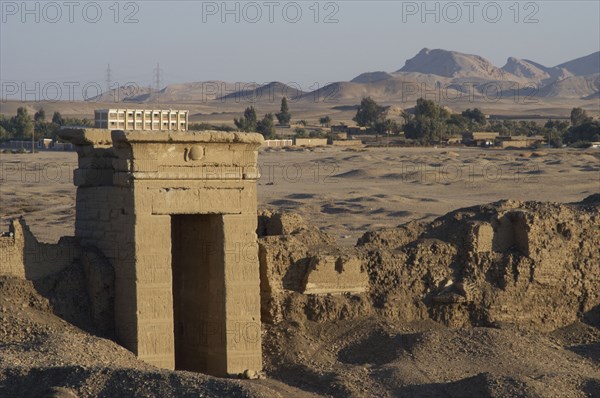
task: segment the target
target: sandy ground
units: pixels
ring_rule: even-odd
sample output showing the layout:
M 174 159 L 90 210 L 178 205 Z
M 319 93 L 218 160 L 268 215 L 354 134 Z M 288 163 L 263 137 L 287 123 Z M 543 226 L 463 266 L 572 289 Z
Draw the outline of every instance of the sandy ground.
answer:
M 497 150 L 469 148 L 368 148 L 360 149 L 317 148 L 294 150 L 261 151 L 259 158 L 262 176 L 258 184 L 259 208 L 286 209 L 293 210 L 336 238 L 339 244 L 350 246 L 366 231 L 400 224 L 413 220 L 431 219 L 458 208 L 505 199 L 573 202 L 600 191 L 600 150 L 549 149 L 539 150 Z M 23 215 L 41 241 L 56 242 L 60 236 L 73 234 L 75 191 L 72 181 L 72 172 L 77 166 L 77 155 L 71 152 L 44 152 L 35 154 L 0 154 L 0 215 L 3 230 L 7 229 L 8 218 Z

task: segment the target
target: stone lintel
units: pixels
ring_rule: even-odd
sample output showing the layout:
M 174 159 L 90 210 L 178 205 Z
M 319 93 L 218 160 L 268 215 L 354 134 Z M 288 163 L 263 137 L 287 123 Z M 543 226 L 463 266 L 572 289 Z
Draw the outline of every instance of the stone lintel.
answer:
M 189 143 L 233 143 L 262 145 L 264 141 L 262 134 L 254 133 L 227 132 L 204 130 L 206 131 L 129 131 L 116 130 L 112 131 L 112 141 L 118 143 L 122 142 L 127 143 Z
M 68 127 L 62 127 L 58 134 L 61 139 L 68 141 L 77 146 L 112 146 L 111 130 L 105 129 L 88 128 Z
M 110 146 L 113 142 L 136 143 L 227 143 L 254 144 L 258 147 L 262 145 L 264 141 L 263 135 L 256 133 L 227 132 L 206 130 L 202 131 L 128 131 L 79 127 L 63 127 L 59 132 L 59 137 L 76 145 L 83 146 L 87 145 L 102 146 Z

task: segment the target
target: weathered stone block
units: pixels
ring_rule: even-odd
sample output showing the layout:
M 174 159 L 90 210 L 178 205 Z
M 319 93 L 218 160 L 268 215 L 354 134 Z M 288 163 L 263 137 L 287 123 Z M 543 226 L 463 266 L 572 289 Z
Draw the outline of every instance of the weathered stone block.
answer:
M 467 238 L 467 244 L 470 250 L 480 253 L 487 252 L 491 252 L 493 249 L 494 231 L 491 224 L 483 222 L 472 222 L 469 226 Z
M 365 270 L 362 269 L 362 265 L 359 259 L 352 257 L 320 256 L 313 256 L 310 261 L 305 278 L 303 293 L 308 294 L 360 293 L 366 290 L 368 283 L 368 276 Z

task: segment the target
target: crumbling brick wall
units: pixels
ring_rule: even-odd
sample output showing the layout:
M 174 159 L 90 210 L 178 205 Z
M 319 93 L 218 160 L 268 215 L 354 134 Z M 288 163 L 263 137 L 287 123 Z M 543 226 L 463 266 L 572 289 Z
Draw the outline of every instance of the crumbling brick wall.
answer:
M 70 265 L 80 254 L 79 246 L 73 237 L 62 237 L 57 244 L 39 242 L 30 230 L 22 217 L 11 222 L 8 236 L 0 236 L 0 275 L 10 276 L 32 280 L 38 280 L 61 271 Z

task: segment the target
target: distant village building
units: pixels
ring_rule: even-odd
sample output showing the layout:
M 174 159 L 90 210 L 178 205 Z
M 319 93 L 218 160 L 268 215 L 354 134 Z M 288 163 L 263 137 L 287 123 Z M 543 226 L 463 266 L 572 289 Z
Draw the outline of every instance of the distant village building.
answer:
M 344 124 L 341 124 L 337 125 L 333 125 L 330 127 L 332 135 L 333 134 L 343 133 L 347 134 L 347 130 L 348 126 Z
M 39 139 L 38 142 L 37 147 L 40 149 L 51 149 L 53 146 L 54 142 L 52 139 L 46 138 L 41 138 L 43 139 Z
M 503 148 L 515 147 L 516 148 L 526 148 L 545 143 L 545 137 L 541 136 L 502 136 L 495 132 L 468 132 L 463 133 L 462 140 L 463 143 L 470 146 L 497 146 Z
M 95 111 L 95 128 L 122 130 L 154 130 L 177 131 L 188 131 L 188 120 L 189 112 L 186 110 L 152 110 L 130 109 L 101 109 Z
M 345 124 L 341 123 L 341 124 L 331 126 L 331 133 L 334 134 L 340 134 L 344 133 L 348 135 L 351 135 L 364 134 L 368 131 L 366 127 L 354 126 L 349 126 Z
M 499 137 L 499 133 L 495 132 L 467 132 L 462 134 L 462 141 L 465 145 L 474 146 L 492 146 L 495 144 L 495 140 Z

